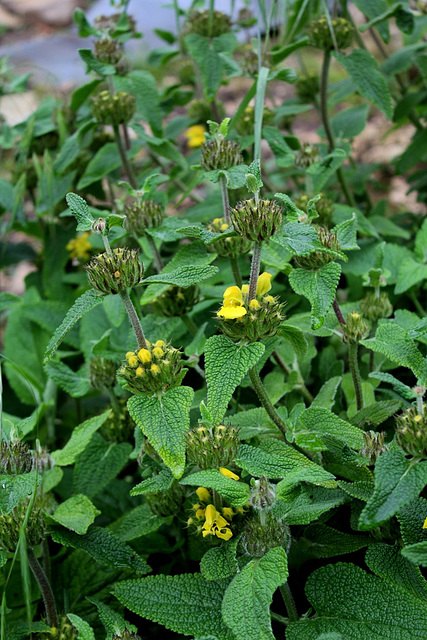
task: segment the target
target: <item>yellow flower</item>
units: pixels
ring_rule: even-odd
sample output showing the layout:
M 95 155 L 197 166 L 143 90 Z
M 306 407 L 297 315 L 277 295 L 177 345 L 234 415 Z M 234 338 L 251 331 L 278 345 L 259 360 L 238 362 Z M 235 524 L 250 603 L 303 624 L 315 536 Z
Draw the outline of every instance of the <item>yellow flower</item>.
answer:
M 81 235 L 71 240 L 67 243 L 66 248 L 70 253 L 70 258 L 77 258 L 83 260 L 87 260 L 90 256 L 92 250 L 92 246 L 87 239 L 90 235 L 87 231 Z
M 249 285 L 245 284 L 241 287 L 242 293 L 247 294 L 249 293 Z
M 153 354 L 158 357 L 160 357 L 164 355 L 163 349 L 160 347 L 155 347 L 153 350 Z
M 226 319 L 236 319 L 242 317 L 247 314 L 246 308 L 242 306 L 235 307 L 231 306 L 223 306 L 217 313 L 217 315 L 225 318 Z
M 268 302 L 273 303 L 275 302 L 275 298 L 273 296 L 269 295 L 268 295 L 264 297 L 264 300 Z
M 201 146 L 205 141 L 204 134 L 206 130 L 203 125 L 195 125 L 188 128 L 184 134 L 187 139 L 187 146 L 190 148 L 197 148 Z
M 427 518 L 426 518 L 423 525 L 423 529 L 427 529 Z
M 144 348 L 141 348 L 138 353 L 138 357 L 142 363 L 146 363 L 150 362 L 151 358 L 151 354 L 149 350 Z
M 234 513 L 232 508 L 228 507 L 224 507 L 222 510 L 223 515 L 224 517 L 229 519 L 230 521 L 233 517 Z
M 130 352 L 127 352 L 125 357 L 127 358 L 125 359 L 129 359 L 129 358 L 134 356 L 135 355 L 133 351 L 128 351 Z
M 215 535 L 219 538 L 226 540 L 228 540 L 233 536 L 232 531 L 228 527 L 229 523 L 225 519 L 216 509 L 213 504 L 206 506 L 205 519 L 202 529 L 203 538 L 209 535 Z
M 211 496 L 209 492 L 206 488 L 200 487 L 196 490 L 196 493 L 199 499 L 200 500 L 204 502 L 210 502 L 211 498 Z
M 155 347 L 161 347 L 165 346 L 165 342 L 162 340 L 157 340 L 154 344 Z
M 128 358 L 128 362 L 129 366 L 133 367 L 137 366 L 138 362 L 138 360 L 137 356 L 133 355 L 132 356 Z
M 151 370 L 153 374 L 158 374 L 160 370 L 159 366 L 155 364 L 152 364 L 151 366 Z
M 226 231 L 229 227 L 229 225 L 225 223 L 221 224 L 221 230 L 222 232 Z
M 139 377 L 143 376 L 145 372 L 144 373 L 144 369 L 142 367 L 138 367 L 135 372 L 138 377 Z
M 239 476 L 234 473 L 228 469 L 226 468 L 220 467 L 222 468 L 219 468 L 220 473 L 226 477 L 234 480 L 237 481 L 239 480 Z
M 205 516 L 205 512 L 206 510 L 202 508 L 201 508 L 196 511 L 196 517 L 198 520 L 202 520 Z
M 241 305 L 243 302 L 242 290 L 237 286 L 231 286 L 226 289 L 223 295 L 224 300 L 237 305 Z
M 246 315 L 247 311 L 243 304 L 243 299 L 242 290 L 236 286 L 232 286 L 227 288 L 223 295 L 224 300 L 223 305 L 216 315 L 229 319 L 235 319 Z
M 271 288 L 271 279 L 272 275 L 268 272 L 264 272 L 259 276 L 257 284 L 257 289 L 256 291 L 257 295 L 263 295 L 267 293 Z
M 250 302 L 249 306 L 254 309 L 259 309 L 260 305 L 258 301 L 259 300 L 253 299 Z

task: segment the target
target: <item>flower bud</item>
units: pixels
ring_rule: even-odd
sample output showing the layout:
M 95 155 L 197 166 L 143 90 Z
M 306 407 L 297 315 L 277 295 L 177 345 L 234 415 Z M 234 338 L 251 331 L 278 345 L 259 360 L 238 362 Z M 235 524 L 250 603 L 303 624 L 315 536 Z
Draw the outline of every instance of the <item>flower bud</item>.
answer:
M 24 523 L 29 507 L 29 500 L 23 499 L 9 514 L 0 516 L 0 549 L 9 552 L 14 553 L 18 544 L 20 535 L 20 531 Z M 25 534 L 27 546 L 32 549 L 39 544 L 43 540 L 45 531 L 45 525 L 42 512 L 40 508 L 33 506 L 30 513 L 25 530 Z
M 343 332 L 343 342 L 349 344 L 356 344 L 360 342 L 368 333 L 368 328 L 361 314 L 353 312 L 348 314 L 347 318 L 346 323 L 342 328 Z
M 254 131 L 255 121 L 255 109 L 252 107 L 246 107 L 243 112 L 236 121 L 235 126 L 236 130 L 240 135 L 245 136 L 253 135 Z M 265 126 L 273 123 L 275 115 L 268 107 L 264 106 L 263 111 L 263 125 Z M 256 74 L 258 71 L 257 67 Z
M 114 634 L 111 636 L 111 640 L 142 640 L 140 636 L 133 631 L 127 628 L 122 631 L 119 632 L 121 633 Z
M 196 284 L 188 287 L 170 286 L 165 292 L 155 299 L 154 306 L 159 313 L 166 317 L 178 317 L 190 312 L 198 301 L 200 296 L 200 289 Z
M 231 20 L 229 16 L 219 11 L 215 10 L 212 13 L 208 10 L 203 10 L 201 11 L 193 11 L 187 20 L 184 31 L 185 35 L 192 33 L 203 36 L 207 38 L 214 38 L 231 31 Z
M 243 160 L 241 153 L 240 145 L 236 142 L 231 140 L 217 138 L 213 140 L 209 140 L 203 143 L 201 150 L 202 154 L 201 165 L 204 171 L 223 169 L 228 169 L 231 167 L 241 164 Z
M 335 256 L 323 251 L 315 251 L 306 256 L 294 256 L 294 261 L 298 267 L 308 270 L 317 270 L 335 259 Z M 332 251 L 339 251 L 340 247 L 338 239 L 336 234 L 330 231 L 325 227 L 318 226 L 317 231 L 319 240 L 323 247 Z
M 185 495 L 185 489 L 179 484 L 177 480 L 175 480 L 169 490 L 158 492 L 149 492 L 144 494 L 144 498 L 151 510 L 156 515 L 166 517 L 170 515 L 175 515 L 181 508 Z
M 283 225 L 283 208 L 272 200 L 264 200 L 260 199 L 258 203 L 253 199 L 238 202 L 234 208 L 230 209 L 230 214 L 234 229 L 240 235 L 252 241 L 259 241 L 269 240 L 274 234 L 280 230 Z
M 187 451 L 188 459 L 196 464 L 200 469 L 205 470 L 215 468 L 226 467 L 233 464 L 237 454 L 239 442 L 237 429 L 228 425 L 219 425 L 210 429 L 202 425 L 187 433 Z
M 27 473 L 32 470 L 34 461 L 33 453 L 27 444 L 16 438 L 11 438 L 10 443 L 3 439 L 0 444 L 0 474 L 5 475 L 17 475 Z
M 248 253 L 252 245 L 251 241 L 241 236 L 235 236 L 217 240 L 214 244 L 207 245 L 208 251 L 216 253 L 221 257 L 229 257 L 229 256 L 237 258 L 241 255 Z M 225 218 L 217 218 L 207 225 L 207 230 L 216 233 L 226 232 L 229 228 L 229 225 L 225 222 Z
M 302 168 L 306 168 L 310 166 L 315 163 L 320 162 L 321 158 L 319 151 L 317 146 L 309 143 L 303 143 L 297 154 L 295 158 L 295 166 Z
M 242 541 L 243 547 L 248 554 L 254 557 L 263 557 L 270 549 L 281 546 L 287 550 L 291 541 L 290 531 L 289 527 L 286 523 L 275 518 L 271 511 L 266 512 L 258 512 L 246 521 Z
M 137 236 L 140 237 L 144 235 L 147 228 L 154 228 L 160 226 L 164 218 L 164 211 L 161 205 L 154 200 L 148 200 L 140 201 L 135 199 L 135 200 L 125 203 L 123 213 L 127 216 L 124 225 L 127 231 L 133 233 Z
M 249 8 L 245 7 L 245 8 L 240 9 L 237 19 L 237 24 L 242 28 L 248 28 L 257 24 L 257 18 Z
M 108 90 L 104 90 L 97 95 L 92 99 L 92 112 L 95 119 L 102 124 L 115 126 L 129 122 L 135 114 L 136 108 L 136 101 L 133 95 L 122 91 L 111 94 Z
M 360 308 L 364 316 L 371 322 L 375 322 L 382 318 L 386 318 L 391 316 L 393 312 L 393 307 L 391 303 L 387 292 L 376 293 L 375 291 L 369 291 L 360 302 Z
M 427 458 L 427 423 L 426 416 L 418 411 L 418 407 L 411 407 L 396 418 L 396 440 L 405 453 L 417 457 Z M 423 412 L 426 408 L 422 405 Z
M 322 193 L 320 193 L 320 199 L 316 201 L 315 206 L 318 216 L 315 220 L 322 226 L 328 226 L 332 221 L 334 210 L 334 205 L 333 200 L 327 197 Z M 311 196 L 304 194 L 294 200 L 295 206 L 301 210 L 307 213 L 307 206 Z
M 136 427 L 135 423 L 130 415 L 126 405 L 127 399 L 123 398 L 117 398 L 117 410 L 112 411 L 107 419 L 101 427 L 101 433 L 106 440 L 110 442 L 116 442 L 118 443 L 131 441 Z
M 379 456 L 387 451 L 388 447 L 385 443 L 385 432 L 380 432 L 368 431 L 363 433 L 364 439 L 364 446 L 360 450 L 360 454 L 365 457 L 368 461 L 369 466 L 374 465 Z
M 124 383 L 127 389 L 136 394 L 140 393 L 150 395 L 156 392 L 179 385 L 186 371 L 183 367 L 180 351 L 160 340 L 153 344 L 147 343 L 147 349 L 142 349 L 131 351 L 126 354 L 126 360 L 118 372 L 119 382 Z
M 297 79 L 295 85 L 298 98 L 305 102 L 313 102 L 317 97 L 319 92 L 320 86 L 319 79 L 318 75 L 312 72 L 308 72 L 307 74 L 301 74 Z
M 102 14 L 98 16 L 94 19 L 94 23 L 95 27 L 101 30 L 106 32 L 111 35 L 116 29 L 119 22 L 121 20 L 121 28 L 123 28 L 123 12 L 118 12 L 113 14 L 107 15 Z M 132 33 L 136 31 L 136 23 L 134 18 L 126 12 L 127 27 L 127 31 Z
M 77 640 L 79 636 L 79 632 L 75 626 L 71 624 L 67 616 L 65 615 L 58 615 L 58 626 L 54 628 L 49 632 L 37 633 L 37 640 Z
M 90 362 L 90 366 L 89 375 L 91 386 L 96 389 L 110 388 L 114 387 L 116 380 L 116 364 L 110 360 L 102 358 L 93 358 Z
M 275 501 L 276 497 L 276 487 L 272 484 L 268 482 L 267 478 L 263 477 L 258 480 L 254 480 L 251 489 L 250 505 L 255 509 L 264 511 L 269 509 Z
M 123 55 L 123 49 L 121 45 L 117 40 L 108 37 L 104 37 L 94 43 L 94 56 L 100 63 L 114 65 L 119 62 Z
M 331 33 L 330 26 L 325 15 L 324 15 L 309 24 L 307 33 L 310 45 L 321 49 L 325 51 L 332 51 L 335 47 L 334 39 Z M 336 44 L 339 50 L 347 48 L 351 44 L 353 37 L 353 28 L 350 22 L 343 18 L 339 18 L 332 19 L 332 27 L 335 37 Z
M 138 258 L 138 250 L 133 250 L 118 248 L 111 253 L 103 253 L 95 256 L 85 268 L 88 274 L 88 278 L 91 285 L 98 291 L 104 295 L 116 294 L 127 289 L 138 285 L 143 276 L 144 269 Z

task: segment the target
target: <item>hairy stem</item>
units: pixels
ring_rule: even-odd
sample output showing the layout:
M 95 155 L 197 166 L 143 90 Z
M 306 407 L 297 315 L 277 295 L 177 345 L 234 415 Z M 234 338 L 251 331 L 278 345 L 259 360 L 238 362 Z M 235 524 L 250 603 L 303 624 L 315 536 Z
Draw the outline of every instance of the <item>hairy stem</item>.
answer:
M 135 175 L 128 159 L 125 147 L 123 143 L 118 125 L 113 125 L 114 136 L 119 153 L 122 160 L 123 166 L 128 180 L 133 189 L 137 189 L 138 187 L 137 181 Z
M 343 326 L 346 324 L 344 317 L 338 303 L 337 299 L 335 298 L 333 302 L 333 309 L 340 325 Z
M 302 378 L 300 376 L 300 381 L 297 387 L 295 387 L 296 390 L 301 392 L 304 398 L 311 404 L 314 399 L 312 395 L 306 386 Z M 274 350 L 272 355 L 281 369 L 285 373 L 289 376 L 291 374 L 292 370 L 284 361 L 276 350 Z
M 351 343 L 348 345 L 349 349 L 349 365 L 355 391 L 356 399 L 356 405 L 359 412 L 363 407 L 362 381 L 359 368 L 358 359 L 358 343 Z
M 290 622 L 298 621 L 299 617 L 293 596 L 290 589 L 288 582 L 287 582 L 279 587 L 287 612 L 289 620 Z
M 262 243 L 261 241 L 255 241 L 253 249 L 253 255 L 251 265 L 250 277 L 249 288 L 249 292 L 248 296 L 249 302 L 256 297 L 256 292 L 259 274 Z
M 231 222 L 229 208 L 229 201 L 227 184 L 226 177 L 221 174 L 219 179 L 221 190 L 224 219 L 226 224 L 231 225 Z
M 235 283 L 240 289 L 242 286 L 242 279 L 237 259 L 236 257 L 230 256 L 229 258 L 230 264 L 235 282 Z
M 138 346 L 141 350 L 141 348 L 147 349 L 148 348 L 142 327 L 137 314 L 134 306 L 131 300 L 127 291 L 125 292 L 119 292 L 122 299 L 127 313 L 137 340 Z
M 38 561 L 33 550 L 28 550 L 28 562 L 32 572 L 39 586 L 46 612 L 47 623 L 51 627 L 58 627 L 58 620 L 55 599 L 50 583 L 44 571 Z
M 262 405 L 271 419 L 278 427 L 283 435 L 287 434 L 286 433 L 286 425 L 280 417 L 269 398 L 267 393 L 264 387 L 258 372 L 256 366 L 249 370 L 249 375 L 253 386 Z

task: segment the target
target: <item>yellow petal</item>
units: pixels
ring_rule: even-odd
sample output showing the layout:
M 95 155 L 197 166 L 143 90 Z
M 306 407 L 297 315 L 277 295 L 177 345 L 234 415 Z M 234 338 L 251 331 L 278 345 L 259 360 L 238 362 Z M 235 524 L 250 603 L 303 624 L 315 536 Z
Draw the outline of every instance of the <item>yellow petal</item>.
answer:
M 150 362 L 151 358 L 151 354 L 149 350 L 142 348 L 144 349 L 140 349 L 138 353 L 138 357 L 142 363 L 146 363 Z
M 423 529 L 427 529 L 427 518 L 426 518 L 423 525 Z
M 161 347 L 165 346 L 165 342 L 162 340 L 157 340 L 154 344 L 155 347 Z
M 158 357 L 160 357 L 164 355 L 163 349 L 160 347 L 154 347 L 153 352 L 154 355 Z
M 226 319 L 234 319 L 239 318 L 246 315 L 247 311 L 245 307 L 241 306 L 235 307 L 227 307 L 223 306 L 217 313 L 217 315 L 225 318 Z
M 226 541 L 230 539 L 231 538 L 233 534 L 231 530 L 227 527 L 225 527 L 221 529 L 216 531 L 216 535 L 217 537 Z
M 128 358 L 128 362 L 129 366 L 134 367 L 136 367 L 138 363 L 138 358 L 134 355 Z
M 245 284 L 241 287 L 242 293 L 247 294 L 249 291 L 249 285 Z
M 254 309 L 259 309 L 260 305 L 258 301 L 259 300 L 253 299 L 250 302 L 250 307 Z
M 229 507 L 225 507 L 223 509 L 222 508 L 223 516 L 229 520 L 230 520 L 233 518 L 234 514 L 233 509 Z
M 216 525 L 219 529 L 226 527 L 229 523 L 217 512 Z
M 228 287 L 225 291 L 223 295 L 224 300 L 234 300 L 240 302 L 241 304 L 243 300 L 242 296 L 242 292 L 241 289 L 237 286 L 233 285 L 235 286 Z
M 200 487 L 196 490 L 196 493 L 199 499 L 200 500 L 204 502 L 210 502 L 211 498 L 211 496 L 209 492 L 206 488 Z
M 203 520 L 205 517 L 205 509 L 198 509 L 196 512 L 196 516 L 198 520 Z
M 256 291 L 257 295 L 263 295 L 268 292 L 271 288 L 271 279 L 272 275 L 268 272 L 264 272 L 259 276 L 257 284 L 257 289 Z
M 228 469 L 226 468 L 221 468 L 223 467 L 219 468 L 220 473 L 226 477 L 238 481 L 240 477 Z
M 206 521 L 204 527 L 205 529 L 205 525 L 212 527 L 212 526 L 216 520 L 218 513 L 214 505 L 210 504 L 206 507 L 206 514 L 205 512 Z
M 160 369 L 158 365 L 154 364 L 152 364 L 151 367 L 151 372 L 156 375 L 157 374 L 159 373 Z

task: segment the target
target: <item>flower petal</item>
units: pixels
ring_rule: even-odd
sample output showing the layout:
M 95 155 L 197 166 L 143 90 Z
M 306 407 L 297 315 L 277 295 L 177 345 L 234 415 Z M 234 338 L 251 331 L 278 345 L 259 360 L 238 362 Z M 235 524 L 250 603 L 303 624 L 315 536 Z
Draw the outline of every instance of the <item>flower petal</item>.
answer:
M 272 274 L 271 274 L 267 272 L 264 272 L 259 276 L 257 284 L 257 289 L 256 291 L 257 295 L 263 295 L 268 292 L 271 288 L 271 282 Z
M 246 308 L 242 306 L 236 307 L 222 307 L 217 313 L 217 315 L 225 318 L 226 319 L 235 319 L 244 316 L 247 312 Z

